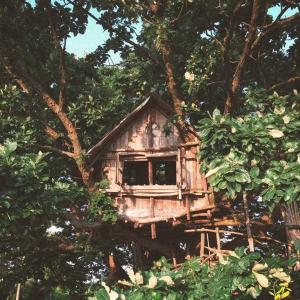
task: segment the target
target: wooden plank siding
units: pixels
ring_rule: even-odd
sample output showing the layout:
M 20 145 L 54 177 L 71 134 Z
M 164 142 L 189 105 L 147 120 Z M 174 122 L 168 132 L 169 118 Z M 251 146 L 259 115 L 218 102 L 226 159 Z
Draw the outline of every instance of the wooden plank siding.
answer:
M 136 222 L 142 222 L 150 218 L 154 219 L 171 218 L 187 211 L 187 205 L 189 205 L 188 212 L 211 207 L 210 199 L 207 193 L 207 187 L 204 176 L 200 174 L 200 163 L 198 157 L 198 139 L 195 138 L 195 143 L 184 144 L 180 137 L 179 132 L 175 125 L 169 123 L 169 119 L 170 115 L 155 102 L 148 101 L 149 103 L 144 104 L 130 121 L 125 119 L 120 123 L 124 126 L 117 126 L 117 131 L 109 133 L 103 140 L 98 143 L 99 147 L 96 146 L 90 150 L 93 155 L 97 152 L 97 160 L 101 161 L 99 173 L 101 178 L 107 178 L 110 184 L 108 191 L 116 200 L 120 215 L 126 219 Z M 152 182 L 153 178 L 149 175 L 149 185 L 131 186 L 123 183 L 123 175 L 124 161 L 148 161 L 149 171 L 153 171 L 152 164 L 153 159 L 162 159 L 176 161 L 176 183 L 173 185 L 157 185 Z M 167 135 L 164 129 L 167 125 L 169 126 Z

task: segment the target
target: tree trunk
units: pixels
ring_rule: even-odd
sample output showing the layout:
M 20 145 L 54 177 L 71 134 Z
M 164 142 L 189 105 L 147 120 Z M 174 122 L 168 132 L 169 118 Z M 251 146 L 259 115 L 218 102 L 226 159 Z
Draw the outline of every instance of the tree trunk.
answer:
M 172 98 L 174 111 L 178 118 L 176 122 L 179 132 L 183 142 L 194 141 L 188 126 L 184 120 L 184 113 L 182 108 L 182 104 L 184 101 L 178 90 L 173 69 L 171 62 L 170 56 L 171 50 L 169 46 L 163 45 L 161 48 L 165 69 L 166 78 L 168 90 Z
M 237 66 L 234 73 L 230 88 L 229 88 L 227 97 L 224 110 L 225 113 L 231 113 L 234 105 L 236 94 L 240 85 L 242 78 L 243 73 L 250 54 L 251 54 L 251 48 L 255 38 L 258 24 L 259 16 L 260 11 L 264 4 L 259 0 L 254 0 L 252 8 L 251 20 L 250 22 L 249 29 L 241 56 Z
M 285 204 L 283 214 L 284 212 L 284 219 L 286 227 L 287 240 L 288 244 L 292 246 L 296 240 L 300 239 L 300 206 L 298 203 L 292 202 L 294 203 Z M 289 224 L 298 225 L 299 225 L 299 228 L 297 228 L 289 227 Z

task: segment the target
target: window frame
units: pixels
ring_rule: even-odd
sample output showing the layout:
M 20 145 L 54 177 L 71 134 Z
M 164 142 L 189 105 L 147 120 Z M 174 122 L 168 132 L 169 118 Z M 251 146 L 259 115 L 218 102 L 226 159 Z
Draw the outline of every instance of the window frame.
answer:
M 168 154 L 164 155 L 164 153 L 159 153 L 159 157 L 158 155 L 151 155 L 147 156 L 147 154 L 143 155 L 144 156 L 138 155 L 134 155 L 133 153 L 129 155 L 122 155 L 122 157 L 120 157 L 120 162 L 122 166 L 121 169 L 121 185 L 124 187 L 131 189 L 147 189 L 152 188 L 154 189 L 158 187 L 168 189 L 173 188 L 177 188 L 178 176 L 178 158 L 176 154 L 171 154 L 173 155 Z M 148 162 L 148 168 L 149 184 L 147 185 L 136 185 L 138 184 L 131 185 L 127 183 L 124 182 L 124 163 L 128 161 L 134 161 L 139 162 L 141 161 Z M 153 182 L 154 178 L 153 169 L 153 162 L 156 161 L 173 161 L 175 164 L 175 173 L 176 171 L 175 179 L 175 183 L 173 184 L 154 184 Z M 153 173 L 151 178 L 150 179 L 149 172 Z

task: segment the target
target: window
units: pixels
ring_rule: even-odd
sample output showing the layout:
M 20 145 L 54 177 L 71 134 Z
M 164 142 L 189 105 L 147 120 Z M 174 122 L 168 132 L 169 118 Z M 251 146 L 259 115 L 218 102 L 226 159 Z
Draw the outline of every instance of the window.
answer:
M 176 161 L 171 161 L 155 160 L 157 161 L 153 161 L 153 182 L 154 184 L 163 185 L 175 185 L 176 183 Z
M 167 160 L 165 159 L 154 159 L 147 161 L 133 161 L 129 160 L 124 162 L 123 173 L 123 184 L 132 185 L 149 185 L 149 181 L 157 185 L 176 185 L 176 158 Z M 151 172 L 152 169 L 152 174 L 149 174 L 149 170 Z M 148 167 L 150 162 L 150 168 Z
M 123 182 L 124 184 L 133 185 L 149 185 L 148 161 L 124 161 L 123 176 Z

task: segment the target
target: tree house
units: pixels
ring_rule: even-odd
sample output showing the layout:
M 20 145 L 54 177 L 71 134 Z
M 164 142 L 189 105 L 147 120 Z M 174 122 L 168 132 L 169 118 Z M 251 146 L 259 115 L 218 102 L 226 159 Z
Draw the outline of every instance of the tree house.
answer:
M 153 223 L 177 219 L 186 216 L 188 221 L 193 212 L 214 208 L 214 202 L 210 192 L 208 191 L 205 176 L 200 173 L 200 164 L 198 156 L 199 139 L 195 131 L 190 127 L 194 140 L 184 144 L 177 128 L 170 120 L 174 113 L 170 106 L 163 101 L 157 96 L 150 96 L 124 119 L 112 130 L 105 135 L 88 153 L 93 159 L 94 172 L 99 180 L 106 179 L 110 182 L 107 193 L 114 198 L 121 219 L 140 224 Z

